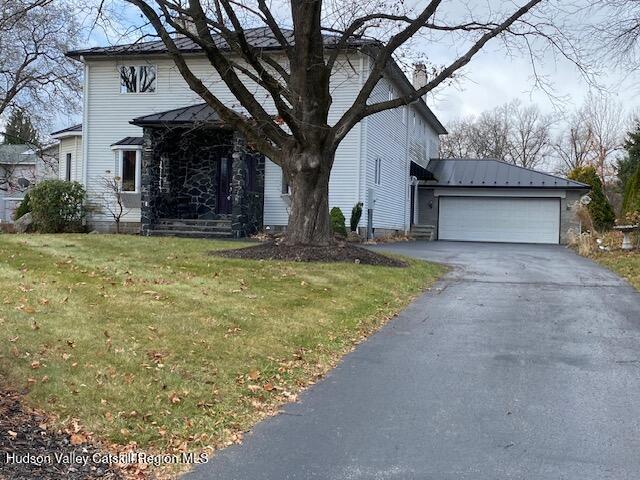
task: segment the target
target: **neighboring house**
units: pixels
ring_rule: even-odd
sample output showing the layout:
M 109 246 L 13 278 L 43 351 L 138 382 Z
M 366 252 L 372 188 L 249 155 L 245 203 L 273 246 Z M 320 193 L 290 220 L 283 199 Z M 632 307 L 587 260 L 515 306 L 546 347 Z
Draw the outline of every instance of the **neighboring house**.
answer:
M 57 166 L 58 145 L 52 145 L 38 149 L 35 149 L 28 145 L 2 145 L 0 147 L 0 223 L 13 223 L 13 213 L 18 204 L 22 201 L 24 195 L 31 186 L 41 180 L 58 177 Z
M 82 125 L 78 124 L 49 134 L 51 137 L 59 141 L 58 147 L 59 167 L 58 171 L 60 180 L 75 181 L 82 182 Z
M 116 176 L 121 179 L 127 212 L 122 221 L 125 228 L 147 235 L 164 234 L 245 236 L 263 228 L 275 231 L 287 227 L 289 211 L 289 189 L 278 166 L 247 147 L 241 135 L 221 123 L 216 113 L 189 89 L 160 41 L 74 51 L 67 55 L 84 63 L 84 107 L 82 124 L 54 133 L 60 141 L 60 178 L 83 182 L 93 204 L 109 202 L 109 192 L 105 192 L 105 179 Z M 330 181 L 329 207 L 340 207 L 347 217 L 356 203 L 362 202 L 364 213 L 359 226 L 361 231 L 373 235 L 409 231 L 418 221 L 432 221 L 421 207 L 433 190 L 426 183 L 434 176 L 428 171 L 430 159 L 437 156 L 440 135 L 447 132 L 423 100 L 409 106 L 379 113 L 363 120 L 346 137 L 337 150 Z M 370 70 L 370 58 L 354 46 L 354 50 L 340 58 L 332 78 L 330 122 L 335 122 L 354 100 Z M 197 46 L 186 37 L 177 38 L 178 46 L 187 53 L 190 68 L 230 107 L 242 111 L 236 100 Z M 372 94 L 372 101 L 382 101 L 415 89 L 396 63 L 391 63 Z M 250 40 L 277 55 L 278 44 L 267 29 L 254 29 L 248 33 Z M 90 219 L 93 229 L 110 230 L 114 225 L 107 208 L 93 212 Z M 419 66 L 414 75 L 414 84 L 423 85 L 426 80 L 425 70 Z M 247 85 L 259 95 L 260 88 L 245 78 Z M 266 108 L 275 114 L 276 110 L 266 103 Z

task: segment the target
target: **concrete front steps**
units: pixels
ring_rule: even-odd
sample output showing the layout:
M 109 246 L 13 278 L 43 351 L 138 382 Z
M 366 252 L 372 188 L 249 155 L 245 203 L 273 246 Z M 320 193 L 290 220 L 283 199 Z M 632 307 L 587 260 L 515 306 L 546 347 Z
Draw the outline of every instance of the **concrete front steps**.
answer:
M 149 230 L 149 235 L 154 236 L 167 236 L 197 238 L 232 238 L 231 220 L 227 218 L 223 218 L 214 220 L 186 219 L 176 219 L 164 218 L 158 220 L 151 230 Z
M 431 225 L 413 225 L 411 229 L 411 235 L 414 239 L 419 240 L 433 241 L 435 238 L 435 226 Z

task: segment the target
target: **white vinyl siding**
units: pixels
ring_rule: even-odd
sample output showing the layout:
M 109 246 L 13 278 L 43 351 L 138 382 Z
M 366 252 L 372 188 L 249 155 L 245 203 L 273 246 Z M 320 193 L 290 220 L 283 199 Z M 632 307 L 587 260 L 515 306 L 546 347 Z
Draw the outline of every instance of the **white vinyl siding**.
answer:
M 81 181 L 82 171 L 82 137 L 77 135 L 66 137 L 60 139 L 59 148 L 59 173 L 58 178 L 65 180 L 67 178 L 67 164 L 66 159 L 68 154 L 71 154 L 71 171 L 69 177 L 72 181 Z
M 203 100 L 189 89 L 172 61 L 166 58 L 154 57 L 144 61 L 108 59 L 100 60 L 90 60 L 87 70 L 87 101 L 88 107 L 83 124 L 84 138 L 87 143 L 87 189 L 90 195 L 96 197 L 101 191 L 103 177 L 117 171 L 117 158 L 110 149 L 111 145 L 124 137 L 142 135 L 142 129 L 129 123 L 135 117 L 159 112 L 203 102 Z M 345 137 L 337 151 L 330 181 L 330 207 L 339 206 L 347 218 L 358 199 L 360 146 L 360 124 Z M 329 120 L 333 124 L 353 101 L 360 87 L 360 56 L 339 62 L 332 78 L 331 91 L 333 99 Z M 282 197 L 281 186 L 282 177 L 280 168 L 268 160 L 265 171 L 264 225 L 286 225 L 288 221 L 287 201 Z M 152 94 L 132 95 L 120 93 L 119 69 L 120 65 L 145 65 L 155 65 L 157 69 L 156 92 Z M 233 109 L 243 110 L 204 56 L 189 58 L 189 64 L 195 74 L 211 87 L 215 94 Z M 125 221 L 139 221 L 140 209 L 131 209 L 127 215 Z M 267 98 L 260 93 L 260 89 L 247 80 L 250 90 L 255 90 L 257 98 Z M 109 220 L 107 215 L 97 214 L 96 219 Z M 267 110 L 275 113 L 275 109 L 265 101 Z
M 369 208 L 373 208 L 373 228 L 404 231 L 410 227 L 410 184 L 409 169 L 411 159 L 426 168 L 429 159 L 436 156 L 439 138 L 423 116 L 413 105 L 381 112 L 367 118 L 363 121 L 366 131 L 363 137 L 363 149 L 366 160 L 364 171 L 366 189 L 375 189 L 375 205 L 369 205 L 366 193 L 361 198 L 364 213 L 360 225 L 366 227 L 367 217 L 366 213 Z M 380 102 L 388 99 L 391 91 L 394 97 L 396 89 L 387 78 L 382 78 L 372 93 L 370 103 Z M 376 184 L 376 159 L 382 159 L 382 177 L 380 186 Z M 403 109 L 410 120 L 403 122 Z
M 560 239 L 560 198 L 476 197 L 472 196 L 458 197 L 440 196 L 439 204 L 438 239 L 443 240 L 477 241 L 558 244 Z

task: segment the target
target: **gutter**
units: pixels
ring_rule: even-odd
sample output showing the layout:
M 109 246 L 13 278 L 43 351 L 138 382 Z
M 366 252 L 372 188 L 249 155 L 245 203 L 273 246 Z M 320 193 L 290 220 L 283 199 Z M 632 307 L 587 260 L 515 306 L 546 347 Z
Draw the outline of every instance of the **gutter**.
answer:
M 82 183 L 86 190 L 88 187 L 87 183 L 88 177 L 88 166 L 89 124 L 88 120 L 89 110 L 89 80 L 90 68 L 88 62 L 87 64 L 83 55 L 79 58 L 85 64 L 84 73 L 83 98 L 83 120 L 82 124 L 83 126 L 82 149 L 83 153 L 82 164 Z

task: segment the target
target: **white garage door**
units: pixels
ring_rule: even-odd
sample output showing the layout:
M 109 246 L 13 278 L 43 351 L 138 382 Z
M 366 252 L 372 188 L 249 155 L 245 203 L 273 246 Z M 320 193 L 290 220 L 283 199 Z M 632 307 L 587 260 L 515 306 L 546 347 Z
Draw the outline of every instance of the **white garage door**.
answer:
M 560 201 L 558 198 L 479 197 L 439 197 L 439 226 L 438 239 L 444 240 L 533 243 L 559 244 Z

